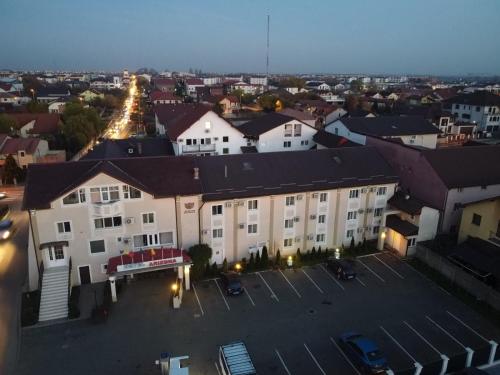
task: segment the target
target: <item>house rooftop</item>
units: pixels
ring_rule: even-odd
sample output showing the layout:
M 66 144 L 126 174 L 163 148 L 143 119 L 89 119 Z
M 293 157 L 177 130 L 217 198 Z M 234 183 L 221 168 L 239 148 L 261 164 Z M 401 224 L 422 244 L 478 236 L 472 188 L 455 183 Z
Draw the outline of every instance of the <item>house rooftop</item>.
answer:
M 360 146 L 360 144 L 351 141 L 341 136 L 336 135 L 331 133 L 324 130 L 319 130 L 313 137 L 314 142 L 328 148 L 349 147 L 353 147 Z
M 57 132 L 60 121 L 60 115 L 55 113 L 9 113 L 8 116 L 12 117 L 16 121 L 18 130 L 19 129 L 30 122 L 35 121 L 34 127 L 30 131 L 31 134 L 49 134 Z
M 26 154 L 34 154 L 38 146 L 40 139 L 36 138 L 8 138 L 0 149 L 0 154 L 5 155 L 16 154 L 20 151 L 25 151 Z
M 88 153 L 81 160 L 101 160 L 134 157 L 142 157 L 161 156 L 174 155 L 172 144 L 167 138 L 129 138 L 127 139 L 118 139 L 120 140 L 107 139 L 97 145 Z
M 245 123 L 239 126 L 238 128 L 241 132 L 247 136 L 256 137 L 258 138 L 260 135 L 265 133 L 281 125 L 291 121 L 296 120 L 294 118 L 289 116 L 274 112 L 272 112 Z
M 416 236 L 418 233 L 418 227 L 411 223 L 407 221 L 403 220 L 397 215 L 393 214 L 394 215 L 388 215 L 386 219 L 386 227 L 390 228 L 397 232 L 406 237 L 411 236 Z
M 166 132 L 170 140 L 174 141 L 204 115 L 211 110 L 208 106 L 200 104 L 186 104 L 162 104 L 154 106 L 154 111 L 160 123 L 165 125 Z
M 500 106 L 500 96 L 492 93 L 485 90 L 477 91 L 469 94 L 462 94 L 451 98 L 447 100 L 447 103 L 454 104 L 459 104 L 479 106 Z
M 309 112 L 303 111 L 298 110 L 290 108 L 286 108 L 279 112 L 279 113 L 283 115 L 289 116 L 301 121 L 315 121 L 316 118 L 311 114 Z
M 439 129 L 433 125 L 423 117 L 419 116 L 382 116 L 380 117 L 357 117 L 343 118 L 339 120 L 351 131 L 357 133 L 370 136 L 381 137 L 389 137 L 411 135 L 441 134 Z
M 396 192 L 393 197 L 389 198 L 388 204 L 395 208 L 400 210 L 411 215 L 420 215 L 422 209 L 425 205 L 423 202 L 409 195 L 402 192 Z

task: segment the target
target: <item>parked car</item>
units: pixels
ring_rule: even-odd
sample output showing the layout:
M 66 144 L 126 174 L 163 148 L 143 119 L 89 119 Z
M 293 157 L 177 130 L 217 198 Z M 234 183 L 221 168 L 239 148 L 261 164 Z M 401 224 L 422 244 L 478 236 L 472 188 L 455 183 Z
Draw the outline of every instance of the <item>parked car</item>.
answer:
M 388 369 L 387 361 L 384 355 L 373 341 L 356 332 L 349 332 L 341 335 L 338 340 L 341 348 L 351 360 L 356 367 L 363 373 L 370 374 L 376 374 L 385 373 Z
M 239 276 L 236 272 L 228 272 L 226 273 L 222 273 L 221 276 L 221 280 L 224 287 L 227 295 L 239 295 L 243 293 L 244 289 L 242 285 L 241 280 Z
M 13 221 L 8 219 L 6 219 L 0 221 L 0 240 L 4 240 L 8 239 L 11 235 L 12 233 L 12 229 Z
M 353 279 L 356 277 L 356 273 L 353 268 L 351 262 L 345 259 L 337 259 L 334 257 L 329 257 L 327 260 L 327 267 L 335 274 L 338 279 L 347 280 Z

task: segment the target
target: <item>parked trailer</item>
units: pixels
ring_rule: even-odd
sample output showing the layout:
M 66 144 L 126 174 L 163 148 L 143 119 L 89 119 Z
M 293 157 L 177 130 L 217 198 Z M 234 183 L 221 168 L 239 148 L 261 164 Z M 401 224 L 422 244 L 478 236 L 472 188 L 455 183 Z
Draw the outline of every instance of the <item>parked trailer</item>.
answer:
M 219 349 L 219 362 L 223 375 L 250 375 L 257 374 L 245 344 L 241 341 L 221 346 Z

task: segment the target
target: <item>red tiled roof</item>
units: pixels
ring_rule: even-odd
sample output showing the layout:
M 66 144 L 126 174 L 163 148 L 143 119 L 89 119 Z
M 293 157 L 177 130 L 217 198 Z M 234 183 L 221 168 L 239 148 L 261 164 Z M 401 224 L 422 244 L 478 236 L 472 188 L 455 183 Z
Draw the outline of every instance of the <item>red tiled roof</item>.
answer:
M 116 272 L 119 265 L 140 264 L 140 263 L 156 261 L 156 263 L 152 263 L 143 268 L 154 268 L 169 264 L 173 265 L 178 263 L 173 262 L 173 260 L 178 257 L 183 257 L 182 263 L 191 263 L 191 259 L 185 250 L 174 248 L 165 248 L 161 247 L 160 249 L 137 251 L 110 258 L 108 261 L 107 273 L 112 274 Z M 172 260 L 172 263 L 168 263 L 168 260 Z
M 6 140 L 3 146 L 0 151 L 0 154 L 7 155 L 11 154 L 15 154 L 19 151 L 23 150 L 28 154 L 33 154 L 35 151 L 41 139 L 35 138 L 11 138 Z
M 170 92 L 156 91 L 154 91 L 150 93 L 150 97 L 151 101 L 162 100 L 181 100 L 181 99 Z
M 175 79 L 167 78 L 155 78 L 154 81 L 155 86 L 159 86 L 157 85 L 163 86 L 161 85 L 168 86 L 175 86 L 176 82 Z
M 12 85 L 7 83 L 0 83 L 0 89 L 4 90 L 5 91 L 10 91 L 12 87 Z
M 237 97 L 233 95 L 228 95 L 224 97 L 221 97 L 219 101 L 224 100 L 222 99 L 226 99 L 233 103 L 239 103 L 239 101 Z
M 202 80 L 197 78 L 189 78 L 191 79 L 186 79 L 186 81 L 185 81 L 187 85 L 204 85 Z
M 35 120 L 35 124 L 33 128 L 29 133 L 36 134 L 42 134 L 53 133 L 57 131 L 60 118 L 59 114 L 51 113 L 12 113 L 8 115 L 16 121 L 18 129 L 30 122 Z

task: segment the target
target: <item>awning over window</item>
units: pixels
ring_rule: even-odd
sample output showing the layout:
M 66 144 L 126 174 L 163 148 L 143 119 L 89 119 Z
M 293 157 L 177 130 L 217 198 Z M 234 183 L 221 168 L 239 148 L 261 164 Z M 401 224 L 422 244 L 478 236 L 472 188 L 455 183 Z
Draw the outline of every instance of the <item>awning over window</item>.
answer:
M 52 247 L 59 246 L 66 246 L 66 248 L 69 244 L 68 241 L 52 241 L 54 242 L 49 242 L 40 244 L 39 246 L 39 250 L 44 250 L 42 249 Z

